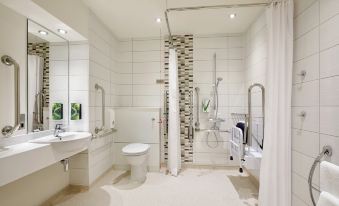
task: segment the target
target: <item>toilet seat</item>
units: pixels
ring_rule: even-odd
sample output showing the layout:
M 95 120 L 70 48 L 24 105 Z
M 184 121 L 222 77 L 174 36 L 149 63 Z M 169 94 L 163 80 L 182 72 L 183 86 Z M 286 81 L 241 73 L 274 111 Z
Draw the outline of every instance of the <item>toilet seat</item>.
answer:
M 133 144 L 129 144 L 122 148 L 122 153 L 127 156 L 134 156 L 143 155 L 147 153 L 150 147 L 150 145 L 149 144 L 135 143 L 131 143 Z

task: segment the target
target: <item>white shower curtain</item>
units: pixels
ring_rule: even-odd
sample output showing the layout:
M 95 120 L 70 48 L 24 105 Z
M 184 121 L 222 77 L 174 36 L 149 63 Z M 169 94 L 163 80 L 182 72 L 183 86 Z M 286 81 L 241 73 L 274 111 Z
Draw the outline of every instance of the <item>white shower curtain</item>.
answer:
M 35 120 L 34 113 L 38 112 L 37 110 L 39 106 L 40 102 L 37 102 L 37 96 L 41 91 L 42 93 L 43 83 L 43 66 L 44 62 L 43 58 L 36 55 L 28 55 L 28 108 L 28 129 L 30 133 L 34 128 Z
M 266 13 L 267 17 L 268 39 L 268 65 L 266 75 L 266 84 L 267 90 L 266 97 L 267 105 L 266 103 L 265 134 L 265 139 L 262 162 L 261 161 L 260 180 L 259 206 L 291 206 L 291 102 L 293 53 L 293 0 L 280 0 L 272 3 L 267 9 Z
M 181 168 L 181 158 L 180 135 L 180 131 L 179 108 L 179 91 L 178 74 L 177 55 L 175 49 L 169 49 L 169 103 L 168 126 L 168 167 L 169 171 L 173 176 L 177 176 L 179 171 Z

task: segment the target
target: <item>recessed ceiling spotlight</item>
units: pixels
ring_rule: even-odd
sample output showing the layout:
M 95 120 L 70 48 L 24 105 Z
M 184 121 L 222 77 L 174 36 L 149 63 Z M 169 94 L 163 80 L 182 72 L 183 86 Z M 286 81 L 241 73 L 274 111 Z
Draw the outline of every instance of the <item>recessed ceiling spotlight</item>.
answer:
M 62 34 L 67 34 L 67 31 L 62 29 L 58 29 L 57 31 Z
M 42 35 L 48 35 L 48 32 L 43 30 L 39 30 L 38 33 Z
M 161 18 L 156 18 L 156 22 L 159 23 L 161 23 Z
M 232 19 L 234 19 L 236 17 L 236 13 L 233 13 L 228 16 Z

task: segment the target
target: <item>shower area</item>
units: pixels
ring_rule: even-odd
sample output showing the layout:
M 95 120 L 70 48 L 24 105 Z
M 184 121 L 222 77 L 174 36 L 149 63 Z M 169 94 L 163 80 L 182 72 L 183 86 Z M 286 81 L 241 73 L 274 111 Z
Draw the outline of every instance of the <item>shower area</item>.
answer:
M 165 72 L 164 111 L 165 121 L 168 116 L 168 68 L 169 48 L 174 47 L 177 53 L 178 67 L 179 112 L 180 126 L 181 164 L 218 167 L 229 166 L 244 167 L 256 177 L 259 177 L 260 163 L 264 140 L 264 124 L 265 82 L 267 54 L 267 34 L 264 5 L 258 4 L 232 8 L 180 8 L 167 10 L 166 15 L 169 30 L 173 33 L 165 42 L 164 66 Z M 180 26 L 179 20 L 185 19 L 202 18 L 211 14 L 207 12 L 221 13 L 224 15 L 226 24 L 230 27 L 222 33 L 206 29 L 204 34 L 191 33 L 183 35 L 176 35 L 175 28 Z M 164 140 L 165 162 L 168 158 L 168 126 L 167 122 L 164 126 Z M 241 142 L 234 140 L 234 127 L 241 130 L 242 134 Z M 251 13 L 251 19 L 244 19 L 241 15 L 247 13 Z

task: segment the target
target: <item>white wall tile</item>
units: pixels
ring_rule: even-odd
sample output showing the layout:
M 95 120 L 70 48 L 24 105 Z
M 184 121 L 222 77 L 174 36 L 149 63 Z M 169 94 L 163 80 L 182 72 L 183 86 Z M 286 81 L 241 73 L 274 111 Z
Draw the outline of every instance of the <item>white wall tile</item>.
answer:
M 325 22 L 320 26 L 320 49 L 323 50 L 339 44 L 339 15 L 337 15 Z
M 320 78 L 328 77 L 336 75 L 339 75 L 339 57 L 338 59 L 339 53 L 339 46 L 336 46 L 329 49 L 325 50 L 320 53 Z

